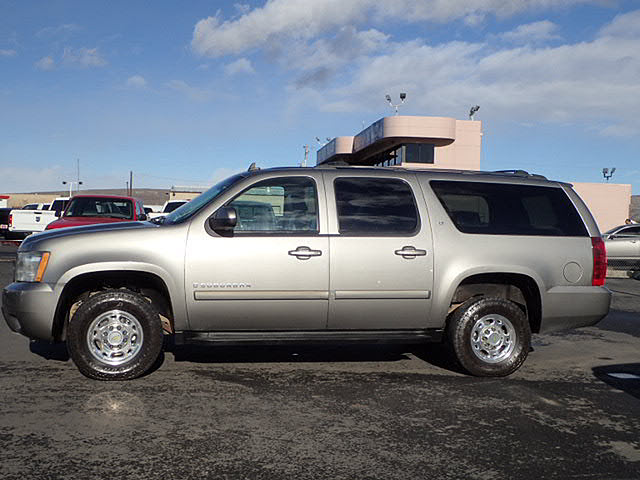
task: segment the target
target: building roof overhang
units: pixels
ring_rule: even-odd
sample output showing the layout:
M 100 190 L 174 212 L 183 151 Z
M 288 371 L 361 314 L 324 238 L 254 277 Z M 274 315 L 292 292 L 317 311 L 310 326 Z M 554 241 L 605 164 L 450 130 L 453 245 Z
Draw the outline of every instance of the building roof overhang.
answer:
M 367 165 L 367 160 L 382 152 L 390 150 L 397 146 L 407 143 L 428 143 L 437 146 L 445 146 L 454 142 L 456 137 L 456 119 L 448 117 L 399 116 L 393 116 L 380 119 L 353 137 L 336 137 L 317 152 L 317 165 L 338 160 L 343 160 L 350 164 L 359 165 Z

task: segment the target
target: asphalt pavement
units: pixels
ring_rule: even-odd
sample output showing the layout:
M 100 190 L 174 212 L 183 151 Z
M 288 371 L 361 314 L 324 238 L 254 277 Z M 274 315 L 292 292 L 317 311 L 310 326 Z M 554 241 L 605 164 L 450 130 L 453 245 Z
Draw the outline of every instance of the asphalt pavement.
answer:
M 534 349 L 522 369 L 506 379 L 480 379 L 461 374 L 440 348 L 357 347 L 289 348 L 177 348 L 170 345 L 156 371 L 130 382 L 97 382 L 82 377 L 69 360 L 64 346 L 32 342 L 11 332 L 0 318 L 0 442 L 2 479 L 382 479 L 548 479 L 639 479 L 640 471 L 640 280 L 612 279 L 608 285 L 615 293 L 612 313 L 597 326 L 559 334 L 534 336 Z M 7 247 L 0 246 L 0 286 L 12 281 L 12 263 L 5 260 Z

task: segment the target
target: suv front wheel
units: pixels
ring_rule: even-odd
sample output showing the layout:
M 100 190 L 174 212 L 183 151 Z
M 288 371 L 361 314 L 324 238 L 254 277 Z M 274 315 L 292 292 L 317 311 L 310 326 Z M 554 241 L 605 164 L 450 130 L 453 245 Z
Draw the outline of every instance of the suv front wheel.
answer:
M 529 324 L 525 315 L 519 306 L 513 302 L 501 298 L 479 297 L 467 301 L 452 313 L 447 326 L 447 337 L 457 360 L 468 373 L 478 376 L 506 376 L 517 370 L 526 360 L 530 346 L 531 334 Z
M 111 290 L 95 294 L 82 303 L 69 322 L 67 340 L 67 345 L 70 355 L 80 372 L 89 378 L 103 380 L 122 380 L 135 378 L 142 375 L 150 369 L 159 357 L 163 344 L 163 336 L 161 323 L 158 312 L 152 304 L 140 294 L 125 290 Z

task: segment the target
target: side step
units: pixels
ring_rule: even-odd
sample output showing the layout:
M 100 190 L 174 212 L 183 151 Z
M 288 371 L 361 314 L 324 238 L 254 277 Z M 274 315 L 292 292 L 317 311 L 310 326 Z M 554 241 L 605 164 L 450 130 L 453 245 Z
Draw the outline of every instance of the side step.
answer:
M 422 329 L 420 330 L 385 330 L 363 331 L 263 331 L 259 332 L 251 331 L 177 332 L 174 336 L 175 344 L 205 344 L 232 345 L 254 344 L 273 345 L 302 344 L 411 344 L 442 341 L 443 329 Z

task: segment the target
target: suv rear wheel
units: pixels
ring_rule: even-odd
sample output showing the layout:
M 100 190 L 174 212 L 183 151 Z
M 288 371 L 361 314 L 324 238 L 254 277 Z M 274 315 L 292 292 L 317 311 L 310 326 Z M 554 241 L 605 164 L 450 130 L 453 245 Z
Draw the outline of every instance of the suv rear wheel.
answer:
M 161 352 L 163 341 L 162 327 L 158 312 L 152 304 L 139 294 L 126 290 L 112 290 L 95 294 L 82 303 L 69 323 L 67 339 L 67 345 L 70 355 L 80 372 L 89 378 L 103 380 L 124 380 L 138 377 L 148 371 L 157 360 Z
M 468 373 L 478 376 L 506 376 L 517 370 L 527 358 L 531 337 L 530 328 L 526 317 L 520 307 L 513 302 L 501 298 L 481 297 L 466 302 L 453 312 L 447 326 L 447 336 L 457 360 Z

